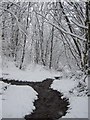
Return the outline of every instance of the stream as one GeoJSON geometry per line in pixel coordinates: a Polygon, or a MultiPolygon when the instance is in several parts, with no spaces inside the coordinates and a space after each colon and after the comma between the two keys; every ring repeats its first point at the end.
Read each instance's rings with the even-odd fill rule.
{"type": "Polygon", "coordinates": [[[12,85],[20,85],[18,86],[22,85],[21,86],[25,85],[23,86],[27,85],[32,87],[38,94],[38,99],[34,101],[34,105],[36,109],[32,112],[32,114],[25,115],[25,117],[23,117],[27,120],[55,120],[60,118],[66,114],[68,109],[68,105],[69,105],[68,99],[64,98],[63,99],[61,98],[62,94],[56,90],[51,89],[50,87],[54,80],[55,79],[46,78],[48,79],[43,80],[45,81],[39,82],[34,82],[20,81],[12,80],[2,79],[2,81],[9,84],[10,83],[12,85]]]}

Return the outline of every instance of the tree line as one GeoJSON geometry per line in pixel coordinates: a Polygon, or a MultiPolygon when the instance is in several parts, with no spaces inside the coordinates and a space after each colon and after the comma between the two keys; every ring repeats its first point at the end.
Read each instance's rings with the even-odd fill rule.
{"type": "Polygon", "coordinates": [[[0,18],[2,18],[2,25],[1,23],[2,29],[2,55],[4,56],[11,57],[17,64],[20,69],[22,69],[25,64],[28,63],[33,63],[40,64],[46,66],[51,69],[52,68],[56,69],[57,70],[61,70],[61,66],[65,66],[66,64],[71,68],[77,67],[83,71],[86,72],[90,66],[90,58],[89,60],[90,53],[90,49],[89,51],[90,45],[90,1],[85,2],[81,1],[75,2],[64,1],[62,2],[59,0],[56,2],[6,2],[2,2],[0,5],[0,18]]]}

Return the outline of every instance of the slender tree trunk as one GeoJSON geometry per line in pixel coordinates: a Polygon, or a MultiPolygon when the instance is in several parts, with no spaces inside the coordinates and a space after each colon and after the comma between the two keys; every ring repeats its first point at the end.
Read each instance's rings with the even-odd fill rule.
{"type": "Polygon", "coordinates": [[[45,56],[45,66],[48,66],[48,61],[49,49],[48,51],[49,47],[49,41],[46,42],[46,43],[45,56]]]}
{"type": "MultiPolygon", "coordinates": [[[[22,50],[23,54],[22,52],[21,63],[19,69],[22,69],[23,64],[25,56],[25,50],[27,37],[25,34],[24,40],[23,51],[22,50]]],[[[29,15],[29,11],[30,3],[29,1],[28,8],[28,12],[26,24],[26,31],[28,29],[29,25],[29,19],[28,21],[29,15]]]]}
{"type": "Polygon", "coordinates": [[[85,48],[83,62],[84,60],[84,70],[86,71],[88,68],[88,74],[90,74],[90,69],[89,71],[90,67],[90,1],[89,1],[87,2],[86,3],[86,19],[85,24],[88,28],[89,29],[85,31],[86,33],[86,37],[85,48]]]}
{"type": "Polygon", "coordinates": [[[88,14],[89,18],[88,27],[88,75],[90,75],[90,0],[88,3],[88,14]]]}
{"type": "MultiPolygon", "coordinates": [[[[2,42],[4,45],[5,39],[5,22],[4,13],[3,11],[2,22],[2,42]]],[[[4,53],[4,48],[2,49],[3,51],[4,53]]]]}
{"type": "Polygon", "coordinates": [[[26,41],[26,34],[24,38],[24,39],[23,52],[21,60],[21,63],[19,69],[22,69],[23,64],[25,55],[25,51],[26,41]]]}
{"type": "MultiPolygon", "coordinates": [[[[16,45],[15,49],[15,53],[14,58],[15,56],[14,61],[17,61],[17,56],[18,58],[17,54],[18,50],[19,46],[18,48],[19,36],[19,30],[18,26],[16,26],[15,35],[15,47],[16,45]]],[[[17,9],[16,12],[18,19],[19,23],[21,20],[21,15],[20,14],[21,10],[19,9],[17,9]]],[[[20,2],[18,2],[19,7],[20,6],[20,2]]]]}
{"type": "MultiPolygon", "coordinates": [[[[53,62],[52,64],[53,58],[53,48],[54,36],[54,26],[52,26],[51,35],[51,42],[50,46],[51,44],[50,53],[50,62],[49,67],[51,70],[52,66],[53,62]]],[[[57,5],[57,4],[53,2],[53,8],[55,8],[56,10],[57,5]]],[[[57,17],[56,11],[55,9],[54,13],[54,17],[57,17]]],[[[54,24],[54,20],[53,18],[53,22],[54,24]]]]}
{"type": "Polygon", "coordinates": [[[15,38],[15,43],[16,43],[15,47],[16,45],[15,50],[15,56],[14,61],[17,61],[17,54],[18,48],[18,44],[19,38],[18,40],[19,34],[19,28],[17,27],[15,38]]]}
{"type": "Polygon", "coordinates": [[[51,42],[50,55],[50,61],[49,68],[51,69],[52,68],[52,64],[53,52],[53,44],[54,32],[54,26],[52,26],[52,29],[51,33],[52,31],[51,42]]]}
{"type": "Polygon", "coordinates": [[[90,75],[90,22],[89,20],[88,27],[88,69],[89,67],[88,71],[88,75],[90,75]]]}
{"type": "Polygon", "coordinates": [[[36,54],[35,57],[35,63],[38,64],[39,63],[39,59],[40,55],[38,54],[40,54],[39,49],[39,40],[36,40],[35,46],[35,50],[36,54]]]}
{"type": "MultiPolygon", "coordinates": [[[[84,47],[85,47],[83,60],[83,65],[85,71],[87,68],[87,56],[88,44],[88,30],[85,30],[86,36],[85,37],[86,39],[84,47]]],[[[88,14],[88,2],[86,2],[86,17],[85,26],[88,26],[89,17],[88,14]]]]}
{"type": "Polygon", "coordinates": [[[41,60],[43,65],[45,66],[44,57],[43,59],[44,54],[43,41],[43,19],[42,22],[41,33],[40,31],[41,35],[40,36],[41,40],[40,38],[41,44],[41,60]]]}

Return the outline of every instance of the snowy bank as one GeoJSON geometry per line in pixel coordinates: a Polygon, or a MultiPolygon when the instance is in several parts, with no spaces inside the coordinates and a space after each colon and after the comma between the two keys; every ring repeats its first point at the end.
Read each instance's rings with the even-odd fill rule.
{"type": "Polygon", "coordinates": [[[67,112],[66,116],[61,117],[64,118],[88,118],[88,97],[70,97],[69,100],[70,104],[69,108],[70,107],[68,111],[67,112]]]}
{"type": "Polygon", "coordinates": [[[46,69],[40,65],[32,65],[34,64],[29,65],[27,69],[23,70],[18,69],[14,64],[15,63],[9,62],[7,63],[9,64],[4,67],[3,68],[2,74],[3,72],[3,78],[6,79],[10,80],[9,79],[11,80],[14,79],[14,80],[27,81],[34,81],[34,82],[46,80],[44,79],[48,78],[55,78],[53,77],[57,75],[61,73],[55,73],[55,71],[50,71],[46,69]]]}
{"type": "Polygon", "coordinates": [[[38,99],[37,98],[37,93],[29,86],[19,86],[13,85],[13,86],[9,84],[3,83],[1,90],[2,88],[2,99],[1,98],[0,101],[2,100],[2,116],[4,118],[23,118],[26,114],[30,114],[35,108],[33,104],[34,100],[38,99]]]}
{"type": "Polygon", "coordinates": [[[63,97],[61,98],[65,97],[69,99],[69,101],[70,105],[68,106],[69,108],[66,115],[61,118],[88,118],[88,97],[86,96],[85,95],[83,91],[82,95],[80,94],[78,89],[77,87],[78,83],[77,79],[76,81],[72,79],[70,79],[66,78],[68,79],[55,80],[51,86],[51,88],[60,92],[63,93],[63,97]]]}

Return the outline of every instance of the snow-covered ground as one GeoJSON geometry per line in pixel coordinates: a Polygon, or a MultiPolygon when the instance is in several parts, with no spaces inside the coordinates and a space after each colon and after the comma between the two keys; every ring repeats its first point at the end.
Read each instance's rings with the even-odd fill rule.
{"type": "Polygon", "coordinates": [[[12,62],[8,62],[8,66],[7,64],[3,70],[2,75],[3,73],[3,78],[7,78],[11,80],[12,79],[24,81],[35,81],[33,82],[45,80],[47,78],[54,78],[54,76],[59,74],[61,73],[55,73],[55,71],[49,71],[41,66],[39,65],[32,65],[32,64],[28,66],[26,70],[20,70],[17,68],[15,66],[12,62]]]}
{"type": "Polygon", "coordinates": [[[88,98],[85,93],[85,91],[81,92],[78,91],[81,89],[77,88],[78,84],[78,82],[73,79],[69,80],[71,79],[62,79],[60,80],[55,80],[51,86],[51,88],[55,89],[53,90],[58,90],[58,91],[63,93],[63,97],[62,98],[64,97],[69,98],[69,102],[70,102],[69,108],[66,115],[61,118],[88,118],[88,98]]]}
{"type": "Polygon", "coordinates": [[[69,98],[70,106],[68,107],[70,107],[67,114],[66,115],[66,116],[61,117],[64,118],[88,118],[88,97],[84,96],[82,97],[71,97],[69,98]]]}
{"type": "Polygon", "coordinates": [[[30,114],[35,108],[33,104],[34,100],[38,99],[37,98],[37,94],[36,91],[34,91],[31,87],[27,86],[17,86],[13,85],[13,86],[9,84],[3,83],[1,84],[3,84],[1,88],[2,90],[2,98],[0,98],[1,101],[2,99],[2,117],[5,118],[21,118],[25,116],[26,114],[30,114]],[[6,88],[7,85],[7,90],[6,88]]]}
{"type": "MultiPolygon", "coordinates": [[[[81,92],[80,91],[79,87],[76,87],[79,85],[79,81],[83,81],[82,80],[84,76],[81,77],[81,79],[79,75],[81,73],[77,72],[77,75],[72,76],[70,76],[71,75],[70,71],[66,70],[65,73],[62,74],[61,72],[50,71],[47,69],[39,65],[29,65],[26,70],[20,70],[16,67],[15,66],[13,62],[8,62],[8,64],[5,64],[4,62],[3,72],[2,70],[3,76],[3,78],[18,80],[27,81],[41,81],[47,78],[53,78],[56,76],[61,76],[63,77],[59,80],[54,80],[53,85],[52,83],[51,88],[60,91],[62,94],[63,92],[63,97],[65,97],[69,98],[70,106],[69,104],[69,109],[67,112],[66,116],[61,117],[64,118],[88,118],[88,98],[85,93],[86,92],[85,90],[81,92]],[[71,77],[66,77],[69,75],[69,76],[71,77]],[[77,77],[75,76],[79,76],[77,77]]],[[[3,107],[2,113],[3,117],[17,117],[21,118],[25,115],[31,112],[35,107],[33,106],[33,102],[36,98],[37,100],[37,94],[31,87],[25,86],[16,86],[8,85],[8,88],[2,92],[3,94],[3,100],[1,97],[1,93],[0,95],[0,101],[2,101],[3,107]],[[22,109],[23,108],[25,109],[22,109]]],[[[3,83],[3,88],[8,84],[3,83]]],[[[0,90],[1,91],[2,87],[1,85],[0,90]]],[[[86,84],[88,83],[86,79],[86,84]]],[[[2,83],[1,81],[0,85],[2,83]]]]}
{"type": "Polygon", "coordinates": [[[2,82],[0,82],[0,120],[1,120],[2,116],[2,88],[1,90],[2,86],[2,82]]]}

